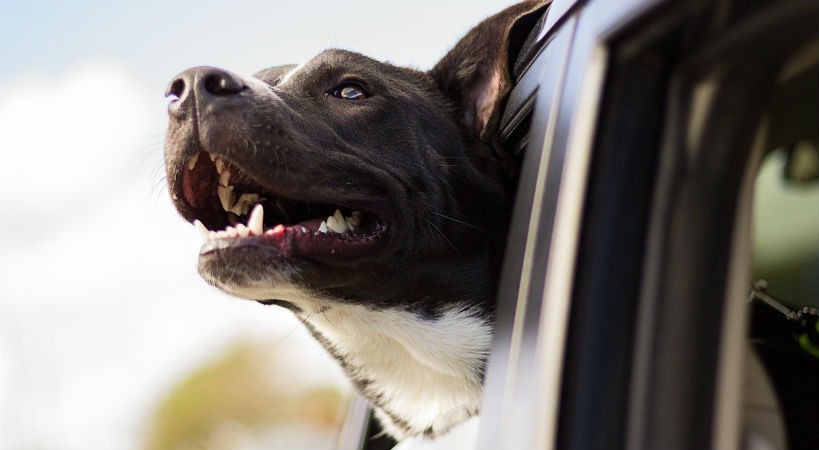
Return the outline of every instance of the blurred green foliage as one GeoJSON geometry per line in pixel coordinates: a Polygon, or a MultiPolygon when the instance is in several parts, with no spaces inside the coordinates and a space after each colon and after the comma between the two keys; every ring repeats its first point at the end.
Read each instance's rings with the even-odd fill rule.
{"type": "Polygon", "coordinates": [[[233,345],[213,361],[196,370],[172,389],[159,405],[150,421],[146,435],[145,450],[166,450],[258,448],[259,443],[269,439],[272,430],[291,428],[304,431],[311,429],[324,434],[334,433],[340,425],[343,394],[337,386],[305,386],[296,379],[290,384],[286,379],[295,375],[286,361],[277,361],[274,350],[263,344],[240,342],[233,345]],[[254,441],[256,445],[246,445],[247,440],[254,441]]]}

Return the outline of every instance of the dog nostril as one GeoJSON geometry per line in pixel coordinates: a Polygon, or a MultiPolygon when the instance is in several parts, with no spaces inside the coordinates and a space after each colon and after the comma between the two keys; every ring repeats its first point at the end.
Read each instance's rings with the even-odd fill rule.
{"type": "Polygon", "coordinates": [[[223,96],[239,94],[246,86],[239,79],[226,72],[216,72],[206,75],[204,82],[204,88],[209,93],[216,96],[223,96]]]}
{"type": "Polygon", "coordinates": [[[248,88],[242,78],[228,71],[213,67],[200,66],[186,70],[175,76],[169,84],[164,95],[171,100],[168,106],[169,113],[173,116],[183,118],[200,106],[206,105],[218,99],[236,95],[248,88]]]}
{"type": "Polygon", "coordinates": [[[184,93],[186,84],[182,78],[179,78],[171,82],[167,89],[165,93],[165,98],[173,96],[175,100],[182,97],[184,93]]]}

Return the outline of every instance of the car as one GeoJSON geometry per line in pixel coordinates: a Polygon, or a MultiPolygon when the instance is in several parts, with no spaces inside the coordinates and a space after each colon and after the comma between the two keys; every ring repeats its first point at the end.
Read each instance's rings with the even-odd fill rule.
{"type": "MultiPolygon", "coordinates": [[[[749,0],[555,0],[529,37],[514,68],[515,83],[500,128],[505,147],[520,154],[521,172],[499,291],[495,335],[486,373],[481,416],[465,448],[494,449],[819,448],[819,160],[819,3],[814,0],[753,1],[749,0]]],[[[358,402],[350,414],[338,448],[382,449],[394,444],[379,435],[363,402],[358,402]]]]}

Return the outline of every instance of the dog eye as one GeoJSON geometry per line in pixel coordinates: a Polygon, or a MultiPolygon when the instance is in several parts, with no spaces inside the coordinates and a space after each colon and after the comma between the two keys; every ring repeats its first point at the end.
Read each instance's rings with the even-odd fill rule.
{"type": "Polygon", "coordinates": [[[341,99],[350,100],[359,100],[363,99],[367,97],[367,95],[361,86],[354,84],[345,84],[335,89],[332,93],[333,96],[341,99]]]}

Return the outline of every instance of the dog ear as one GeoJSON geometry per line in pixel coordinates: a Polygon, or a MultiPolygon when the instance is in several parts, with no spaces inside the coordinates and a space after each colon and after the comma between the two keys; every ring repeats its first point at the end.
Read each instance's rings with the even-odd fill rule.
{"type": "Polygon", "coordinates": [[[480,140],[490,139],[497,131],[503,106],[513,83],[511,67],[529,33],[551,0],[538,0],[516,4],[485,20],[467,33],[435,66],[429,73],[448,97],[455,105],[462,124],[471,135],[480,140]]]}

